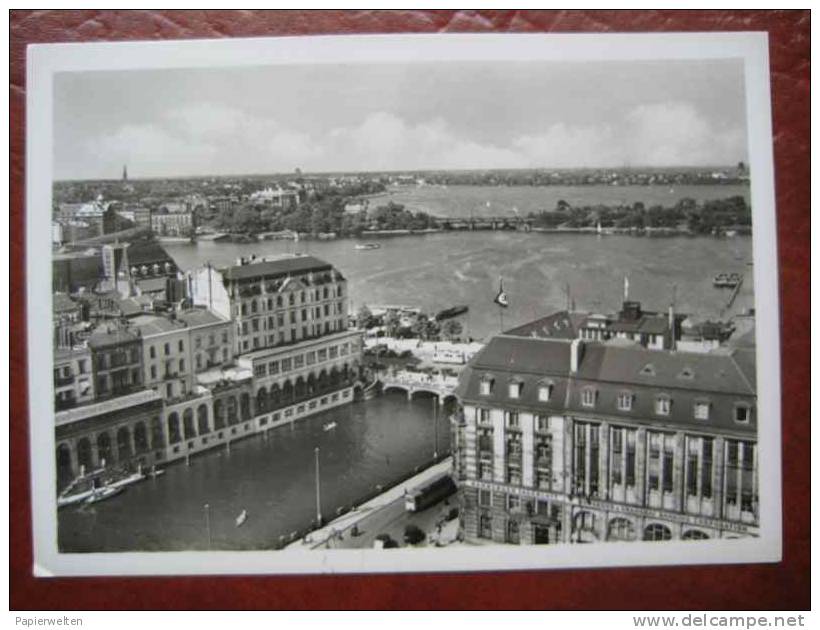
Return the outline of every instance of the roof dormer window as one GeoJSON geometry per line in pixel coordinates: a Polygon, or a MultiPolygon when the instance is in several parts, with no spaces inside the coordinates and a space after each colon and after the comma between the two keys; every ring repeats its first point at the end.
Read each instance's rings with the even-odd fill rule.
{"type": "Polygon", "coordinates": [[[633,406],[634,399],[634,395],[630,392],[619,392],[617,399],[617,406],[618,410],[623,411],[631,411],[633,406]]]}
{"type": "Polygon", "coordinates": [[[656,372],[654,367],[651,363],[646,365],[641,369],[640,374],[646,376],[655,376],[656,372]]]}
{"type": "Polygon", "coordinates": [[[551,399],[554,386],[553,382],[543,382],[539,384],[538,391],[538,400],[541,402],[549,402],[551,399]]]}
{"type": "Polygon", "coordinates": [[[751,407],[746,403],[736,403],[734,410],[734,421],[739,424],[749,424],[751,417],[751,407]]]}
{"type": "Polygon", "coordinates": [[[667,416],[670,414],[671,408],[671,398],[666,395],[661,395],[656,398],[655,403],[655,411],[656,415],[667,416]]]}
{"type": "Polygon", "coordinates": [[[694,407],[694,415],[695,419],[704,421],[709,419],[710,411],[710,403],[707,401],[696,401],[694,407]]]}
{"type": "Polygon", "coordinates": [[[517,399],[520,398],[523,390],[523,380],[516,378],[512,378],[508,386],[508,394],[509,398],[517,399]]]}
{"type": "Polygon", "coordinates": [[[480,382],[480,394],[484,396],[488,396],[492,393],[493,381],[492,376],[488,375],[484,375],[480,382]]]}
{"type": "Polygon", "coordinates": [[[694,377],[694,371],[689,367],[684,367],[678,375],[678,378],[689,380],[692,380],[694,377]]]}
{"type": "Polygon", "coordinates": [[[581,404],[585,407],[594,407],[596,402],[597,396],[597,392],[593,387],[589,387],[581,390],[581,404]]]}

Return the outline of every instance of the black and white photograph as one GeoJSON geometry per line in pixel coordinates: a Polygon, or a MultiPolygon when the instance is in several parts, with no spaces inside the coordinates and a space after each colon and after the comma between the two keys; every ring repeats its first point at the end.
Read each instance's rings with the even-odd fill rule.
{"type": "Polygon", "coordinates": [[[433,571],[769,561],[780,560],[780,441],[778,305],[766,35],[763,34],[371,36],[37,46],[29,49],[28,290],[35,564],[38,575],[433,571]]]}

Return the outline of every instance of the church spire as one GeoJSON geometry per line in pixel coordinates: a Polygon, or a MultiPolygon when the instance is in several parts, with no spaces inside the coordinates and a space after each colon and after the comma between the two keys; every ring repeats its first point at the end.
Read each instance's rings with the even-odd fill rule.
{"type": "Polygon", "coordinates": [[[123,165],[123,167],[122,178],[123,182],[127,182],[128,178],[127,169],[127,165],[123,165]]]}

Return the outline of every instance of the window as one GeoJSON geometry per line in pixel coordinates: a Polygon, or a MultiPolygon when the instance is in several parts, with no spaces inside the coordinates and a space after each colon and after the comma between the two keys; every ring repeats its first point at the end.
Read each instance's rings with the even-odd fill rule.
{"type": "Polygon", "coordinates": [[[180,352],[184,351],[184,344],[183,340],[179,340],[178,343],[178,349],[180,352]]]}
{"type": "Polygon", "coordinates": [[[596,400],[596,390],[592,388],[587,388],[582,390],[582,405],[586,407],[594,407],[596,400]]]}
{"type": "Polygon", "coordinates": [[[195,335],[195,349],[197,349],[201,348],[201,338],[198,334],[196,337],[195,335]]]}
{"type": "Polygon", "coordinates": [[[655,523],[656,524],[651,524],[645,528],[643,538],[644,541],[662,541],[671,540],[671,532],[669,528],[663,525],[655,523]]]}
{"type": "Polygon", "coordinates": [[[254,376],[257,378],[264,377],[266,374],[266,365],[264,364],[258,364],[254,366],[254,376]]]}
{"type": "Polygon", "coordinates": [[[490,424],[491,421],[490,416],[490,410],[488,409],[481,408],[477,410],[477,419],[478,423],[483,424],[490,424]]]}
{"type": "Polygon", "coordinates": [[[279,361],[270,361],[268,364],[268,370],[269,374],[273,375],[278,373],[279,371],[279,361]]]}
{"type": "Polygon", "coordinates": [[[170,354],[170,345],[169,343],[165,343],[164,346],[164,353],[166,356],[170,354]]]}
{"type": "Polygon", "coordinates": [[[180,359],[179,362],[179,369],[180,373],[185,372],[185,363],[184,359],[180,359]]]}
{"type": "Polygon", "coordinates": [[[705,498],[712,498],[713,452],[713,438],[702,438],[702,452],[703,466],[701,472],[701,496],[705,498]]]}
{"type": "Polygon", "coordinates": [[[157,358],[156,357],[156,350],[154,346],[151,346],[149,350],[149,355],[151,359],[157,358]]]}
{"type": "Polygon", "coordinates": [[[290,358],[286,358],[281,360],[281,368],[282,372],[287,372],[291,370],[291,366],[292,362],[290,358]]]}
{"type": "Polygon", "coordinates": [[[303,367],[304,365],[304,355],[296,355],[293,359],[293,361],[294,369],[298,369],[303,367]]]}
{"type": "Polygon", "coordinates": [[[551,398],[553,386],[552,384],[540,384],[538,390],[538,400],[541,402],[548,402],[551,398]]]}
{"type": "Polygon", "coordinates": [[[150,365],[150,375],[152,380],[156,379],[157,377],[157,373],[156,366],[152,365],[151,367],[150,365]]]}
{"type": "Polygon", "coordinates": [[[315,351],[311,351],[311,352],[306,353],[305,358],[306,356],[306,363],[307,365],[311,365],[315,364],[316,360],[316,355],[315,351]]]}
{"type": "Polygon", "coordinates": [[[506,424],[507,428],[516,429],[520,429],[520,420],[518,412],[507,412],[506,417],[506,424]]]}
{"type": "Polygon", "coordinates": [[[478,499],[479,506],[486,507],[491,507],[492,503],[492,496],[491,491],[487,490],[479,490],[479,494],[478,499]]]}
{"type": "Polygon", "coordinates": [[[480,394],[486,396],[491,394],[493,382],[492,378],[488,376],[482,378],[480,385],[480,394]]]}
{"type": "Polygon", "coordinates": [[[508,396],[515,399],[520,398],[523,386],[522,382],[515,380],[509,383],[508,390],[508,396]]]}
{"type": "Polygon", "coordinates": [[[633,393],[627,392],[622,392],[618,394],[617,403],[617,408],[622,411],[628,411],[632,410],[634,397],[633,393]]]}
{"type": "Polygon", "coordinates": [[[750,419],[751,413],[751,409],[747,404],[743,403],[738,403],[735,407],[735,414],[734,418],[736,423],[743,424],[748,424],[750,419]]]}
{"type": "Polygon", "coordinates": [[[658,396],[655,401],[655,414],[665,416],[669,415],[671,407],[671,399],[667,396],[658,396]]]}
{"type": "Polygon", "coordinates": [[[540,416],[536,416],[536,431],[541,432],[545,432],[549,431],[549,418],[546,416],[542,416],[538,415],[540,416]]]}
{"type": "Polygon", "coordinates": [[[493,469],[491,461],[479,461],[479,475],[480,479],[492,481],[493,477],[493,469]]]}
{"type": "Polygon", "coordinates": [[[650,490],[659,490],[660,484],[661,454],[662,435],[657,433],[650,433],[649,436],[648,474],[648,485],[650,490]]]}
{"type": "Polygon", "coordinates": [[[507,497],[507,510],[512,512],[520,509],[521,504],[520,497],[514,494],[508,494],[507,497]]]}
{"type": "Polygon", "coordinates": [[[708,420],[710,411],[710,403],[705,401],[700,401],[695,403],[694,408],[694,415],[695,419],[700,420],[708,420]]]}

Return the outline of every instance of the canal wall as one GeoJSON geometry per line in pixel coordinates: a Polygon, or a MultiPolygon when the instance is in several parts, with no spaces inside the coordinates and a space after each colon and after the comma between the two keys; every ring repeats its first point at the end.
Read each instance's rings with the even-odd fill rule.
{"type": "Polygon", "coordinates": [[[229,448],[231,443],[285,425],[304,419],[318,413],[353,402],[354,388],[350,386],[287,406],[223,428],[214,430],[207,434],[181,441],[166,448],[165,464],[180,460],[205,451],[222,446],[229,448]]]}

